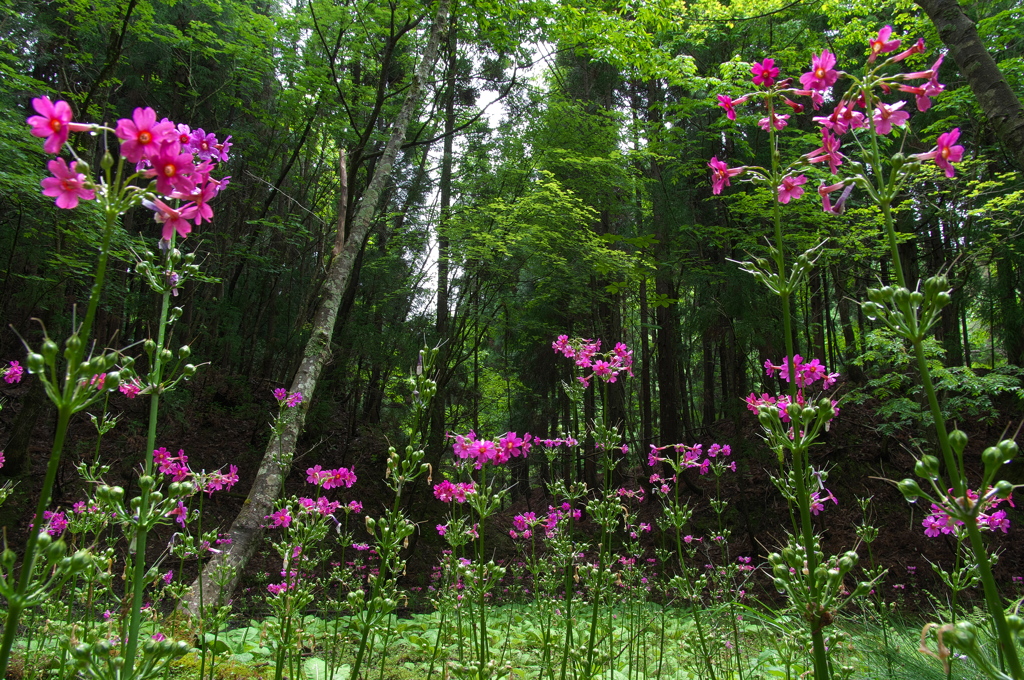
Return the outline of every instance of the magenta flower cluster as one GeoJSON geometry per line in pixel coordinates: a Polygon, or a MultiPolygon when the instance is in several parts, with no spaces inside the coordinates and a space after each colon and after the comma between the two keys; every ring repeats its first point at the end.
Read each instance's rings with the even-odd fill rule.
{"type": "Polygon", "coordinates": [[[446,503],[456,502],[461,504],[466,502],[468,497],[476,493],[476,487],[475,482],[462,482],[454,483],[449,480],[443,480],[442,482],[434,486],[433,491],[435,498],[446,503]]]}
{"type": "Polygon", "coordinates": [[[616,382],[619,374],[624,371],[633,378],[632,366],[633,362],[632,350],[622,343],[617,343],[613,349],[606,353],[600,353],[601,339],[594,340],[579,338],[570,338],[566,335],[560,335],[552,344],[553,350],[567,358],[574,359],[576,366],[590,372],[589,375],[578,376],[577,380],[585,387],[589,387],[590,381],[595,377],[608,383],[616,382]]]}
{"type": "MultiPolygon", "coordinates": [[[[872,101],[873,110],[868,111],[864,95],[856,89],[840,98],[830,115],[813,117],[813,121],[821,127],[822,145],[803,157],[806,162],[813,164],[827,161],[831,174],[836,175],[846,156],[840,152],[842,136],[855,130],[869,128],[881,136],[889,135],[893,130],[907,125],[910,114],[902,109],[906,102],[872,101]]],[[[797,114],[805,108],[784,95],[810,97],[814,110],[819,109],[824,100],[823,94],[846,74],[836,69],[837,57],[827,49],[812,57],[810,70],[799,77],[802,89],[790,88],[791,79],[778,80],[779,72],[773,59],[765,59],[751,68],[753,84],[778,95],[797,114]]],[[[943,58],[941,54],[927,71],[905,73],[879,79],[880,86],[886,94],[896,90],[914,95],[917,109],[922,112],[931,107],[931,99],[943,91],[944,86],[936,80],[943,58]],[[906,82],[925,81],[917,86],[906,82]]],[[[962,160],[964,149],[957,142],[961,131],[955,129],[939,135],[933,150],[909,156],[919,162],[934,161],[949,178],[955,175],[953,164],[962,160]]],[[[824,212],[840,214],[854,186],[849,180],[829,185],[822,184],[818,190],[824,212]],[[843,189],[842,197],[833,204],[829,194],[843,189]]],[[[744,166],[732,168],[715,156],[708,163],[712,176],[712,190],[715,195],[731,184],[731,179],[757,169],[744,166]]],[[[778,201],[784,204],[802,197],[807,178],[804,174],[789,174],[782,179],[776,191],[778,201]]],[[[874,63],[878,56],[896,51],[902,43],[891,39],[892,28],[886,25],[869,43],[870,50],[869,63],[874,63]]],[[[747,102],[755,93],[733,99],[726,95],[717,95],[718,105],[724,109],[729,120],[736,120],[736,106],[747,102]]],[[[769,108],[769,115],[758,122],[760,128],[780,130],[787,126],[790,114],[780,114],[769,108]]],[[[909,56],[925,51],[924,41],[919,39],[913,46],[887,59],[886,64],[900,63],[909,56]]]]}
{"type": "Polygon", "coordinates": [[[300,390],[293,393],[289,393],[285,388],[276,388],[273,392],[275,398],[283,407],[294,408],[303,402],[303,396],[300,390]]]}
{"type": "Polygon", "coordinates": [[[525,433],[521,438],[514,432],[509,432],[499,439],[495,441],[477,438],[475,432],[471,431],[465,435],[455,435],[453,449],[457,458],[466,461],[473,461],[475,469],[481,469],[486,462],[496,465],[504,464],[514,457],[526,457],[532,445],[532,435],[525,433]]]}
{"type": "Polygon", "coordinates": [[[537,529],[542,529],[548,539],[554,538],[558,531],[559,523],[566,519],[581,520],[582,512],[579,508],[575,508],[568,502],[564,502],[559,506],[549,506],[547,514],[538,517],[536,513],[530,512],[518,514],[513,519],[513,528],[508,532],[513,539],[528,539],[532,537],[537,529]]]}
{"type": "MultiPolygon", "coordinates": [[[[1010,521],[1005,510],[993,510],[1000,504],[1005,501],[1012,507],[1016,507],[1011,498],[1004,499],[992,494],[987,494],[982,501],[983,505],[977,517],[978,526],[984,530],[994,531],[998,530],[1007,533],[1010,527],[1010,521]]],[[[923,519],[922,524],[926,537],[937,537],[943,534],[954,534],[957,527],[964,526],[963,522],[950,516],[946,510],[933,502],[930,506],[931,512],[923,519]]],[[[978,493],[968,488],[967,493],[968,504],[972,507],[979,502],[978,493]]],[[[953,495],[953,489],[949,489],[949,493],[953,495]]]]}
{"type": "MultiPolygon", "coordinates": [[[[344,505],[339,501],[332,501],[319,494],[316,498],[302,497],[297,499],[299,513],[324,517],[332,516],[340,509],[347,514],[358,514],[363,510],[362,502],[354,500],[344,505]]],[[[357,480],[355,473],[344,466],[333,470],[323,470],[319,464],[307,469],[306,482],[327,490],[343,487],[350,488],[357,480]]],[[[286,505],[263,518],[270,521],[269,527],[289,528],[294,518],[290,506],[286,505]]]]}
{"type": "MultiPolygon", "coordinates": [[[[233,464],[229,465],[226,473],[219,470],[209,473],[195,474],[188,465],[188,457],[181,449],[176,456],[171,454],[164,446],[153,451],[153,462],[161,474],[171,476],[173,482],[183,482],[190,479],[196,491],[203,491],[211,495],[214,491],[229,490],[238,482],[238,467],[233,464]]],[[[183,528],[186,524],[188,517],[188,511],[183,502],[179,501],[176,507],[168,512],[168,517],[174,517],[183,528]]]]}
{"type": "Polygon", "coordinates": [[[24,369],[18,361],[11,361],[8,366],[4,369],[2,374],[5,382],[9,384],[19,383],[22,380],[24,369]]]}
{"type": "MultiPolygon", "coordinates": [[[[193,131],[186,125],[177,125],[164,117],[159,122],[153,108],[135,108],[131,119],[119,119],[113,133],[121,140],[120,155],[129,162],[136,164],[136,171],[145,178],[155,180],[156,193],[163,197],[148,195],[142,203],[155,212],[155,220],[163,226],[162,239],[169,242],[175,232],[184,239],[191,231],[193,223],[198,226],[213,219],[213,211],[209,204],[228,183],[230,178],[215,179],[210,176],[217,163],[227,161],[231,145],[230,136],[221,143],[215,136],[200,129],[193,131]],[[186,202],[176,207],[167,204],[168,200],[186,202]]],[[[69,132],[99,129],[97,125],[71,122],[72,112],[66,101],[52,103],[48,97],[34,98],[32,104],[38,115],[26,119],[34,136],[45,138],[44,149],[47,153],[58,154],[68,138],[69,132]]],[[[56,206],[73,210],[81,200],[94,200],[96,186],[80,169],[76,160],[69,165],[62,157],[48,162],[48,167],[53,176],[42,180],[43,194],[56,198],[56,206]]]]}
{"type": "MultiPolygon", "coordinates": [[[[705,475],[711,470],[711,466],[716,463],[734,472],[737,464],[734,460],[726,464],[723,459],[732,455],[731,447],[727,444],[723,445],[714,442],[708,449],[705,455],[702,444],[691,445],[683,444],[674,444],[657,447],[652,444],[648,454],[648,466],[655,467],[662,462],[667,462],[671,459],[659,455],[663,450],[672,449],[678,458],[674,461],[679,469],[699,468],[700,475],[705,475]]],[[[649,481],[653,486],[654,491],[666,495],[672,491],[668,483],[677,481],[676,476],[664,477],[657,473],[650,475],[649,481]]]]}
{"type": "Polygon", "coordinates": [[[357,477],[352,469],[341,467],[331,470],[324,470],[319,464],[307,469],[307,483],[317,485],[326,490],[343,487],[350,488],[357,481],[357,477]]]}
{"type": "MultiPolygon", "coordinates": [[[[818,381],[822,382],[821,389],[828,390],[840,376],[836,373],[829,373],[817,358],[806,361],[798,354],[793,357],[793,371],[790,370],[788,358],[784,358],[780,365],[775,365],[769,360],[764,363],[767,376],[773,376],[777,371],[783,380],[796,383],[798,387],[796,402],[801,406],[805,406],[807,401],[804,395],[804,389],[810,387],[818,381]]],[[[791,422],[787,409],[791,401],[789,395],[773,396],[763,392],[760,396],[752,392],[745,400],[748,410],[755,414],[759,413],[762,406],[776,407],[783,422],[791,422]]],[[[832,400],[834,418],[839,412],[837,400],[832,400]]]]}

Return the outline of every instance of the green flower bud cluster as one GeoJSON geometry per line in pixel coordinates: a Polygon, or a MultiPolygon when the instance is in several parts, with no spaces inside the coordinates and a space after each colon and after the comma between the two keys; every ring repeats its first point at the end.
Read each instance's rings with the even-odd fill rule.
{"type": "Polygon", "coordinates": [[[867,291],[869,300],[862,303],[862,310],[870,320],[880,322],[911,342],[919,342],[925,338],[929,329],[940,319],[940,310],[951,303],[948,279],[940,274],[924,280],[924,292],[911,291],[904,287],[885,286],[881,288],[872,288],[867,291]]]}

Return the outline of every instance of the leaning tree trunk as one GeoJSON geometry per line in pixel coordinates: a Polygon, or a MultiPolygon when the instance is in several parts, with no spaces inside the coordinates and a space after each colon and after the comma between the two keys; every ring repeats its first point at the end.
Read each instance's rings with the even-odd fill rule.
{"type": "Polygon", "coordinates": [[[966,16],[957,0],[914,0],[924,10],[936,27],[940,37],[949,49],[950,54],[965,77],[988,120],[1005,145],[1014,155],[1020,167],[1024,169],[1024,109],[995,62],[981,41],[974,23],[966,16]]]}
{"type": "MultiPolygon", "coordinates": [[[[230,527],[230,549],[215,556],[204,568],[200,579],[196,580],[185,602],[188,611],[194,615],[199,612],[200,598],[204,604],[226,602],[237,585],[242,571],[257,548],[263,533],[263,525],[282,489],[284,481],[290,471],[297,441],[303,429],[308,405],[314,393],[319,376],[330,355],[330,346],[341,300],[352,272],[355,260],[368,235],[384,184],[390,177],[394,163],[415,110],[420,102],[423,86],[436,60],[439,42],[447,20],[450,0],[439,0],[434,24],[400,112],[393,125],[391,134],[370,181],[356,209],[350,230],[339,255],[332,260],[315,315],[312,333],[304,352],[302,361],[291,384],[291,392],[301,392],[305,398],[299,408],[290,410],[283,434],[269,443],[252,487],[242,509],[230,527]],[[232,575],[221,588],[215,581],[215,575],[223,572],[226,566],[232,575]]],[[[339,219],[338,230],[344,234],[344,216],[339,219]]],[[[343,183],[342,192],[348,191],[343,183]]]]}

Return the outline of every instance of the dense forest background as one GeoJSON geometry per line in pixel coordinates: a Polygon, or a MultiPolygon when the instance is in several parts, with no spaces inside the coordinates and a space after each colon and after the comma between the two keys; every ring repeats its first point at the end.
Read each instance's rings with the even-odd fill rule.
{"type": "MultiPolygon", "coordinates": [[[[434,67],[343,293],[330,356],[308,411],[293,481],[308,464],[352,465],[371,486],[389,445],[405,441],[411,400],[405,380],[422,346],[440,347],[427,460],[440,469],[447,432],[580,432],[562,388],[571,368],[549,348],[559,333],[625,343],[635,350],[635,378],[611,384],[606,403],[639,468],[651,443],[728,441],[748,461],[768,460],[743,400],[751,392],[778,391],[762,365],[783,355],[777,302],[734,262],[764,252],[770,193],[741,183],[714,197],[706,162],[714,155],[736,164],[767,165],[767,139],[753,109],[728,122],[715,96],[749,91],[749,63],[771,55],[787,77],[805,72],[811,55],[827,47],[852,71],[865,62],[867,40],[885,23],[909,43],[922,36],[929,48],[907,64],[923,71],[945,48],[929,16],[909,0],[781,0],[597,2],[455,1],[434,67]]],[[[176,301],[185,310],[174,334],[203,366],[188,386],[167,397],[159,441],[188,450],[196,468],[238,463],[243,498],[256,473],[277,387],[288,387],[303,356],[336,241],[343,242],[386,143],[430,31],[434,8],[422,2],[219,0],[12,0],[0,9],[0,320],[0,358],[22,358],[21,340],[68,333],[75,303],[87,297],[98,231],[91,207],[63,212],[39,192],[47,158],[25,124],[34,95],[68,100],[77,120],[112,123],[144,105],[177,122],[232,137],[231,184],[217,200],[215,220],[186,239],[207,280],[185,284],[176,301]],[[340,158],[349,188],[339,206],[340,158]]],[[[990,122],[953,58],[945,59],[938,78],[947,88],[902,141],[907,152],[927,152],[937,134],[959,126],[966,155],[954,179],[932,170],[907,190],[897,206],[904,261],[921,276],[945,270],[953,286],[953,301],[934,330],[933,356],[946,362],[939,379],[948,416],[991,438],[1021,418],[1024,356],[1024,244],[1019,149],[990,122]]],[[[893,477],[927,441],[927,420],[905,348],[861,313],[866,287],[889,280],[878,211],[854,197],[844,215],[824,215],[813,191],[785,209],[787,246],[798,251],[824,242],[818,265],[796,301],[799,352],[842,372],[845,422],[830,439],[830,462],[893,477]]],[[[131,268],[133,239],[159,237],[149,211],[140,208],[124,217],[115,269],[95,328],[114,347],[146,339],[157,303],[131,268]]],[[[1,473],[20,480],[17,493],[32,497],[34,461],[52,427],[43,390],[32,381],[5,388],[0,437],[8,461],[1,473]]],[[[962,5],[1014,94],[1024,94],[1024,25],[1021,2],[991,0],[962,5]]],[[[141,450],[143,406],[115,395],[109,408],[126,414],[103,445],[128,487],[141,450]]],[[[81,413],[78,446],[70,446],[56,502],[75,502],[74,464],[92,451],[88,418],[81,413]]],[[[546,478],[543,457],[517,462],[513,498],[526,503],[546,478]]],[[[795,155],[817,147],[817,127],[805,115],[792,117],[784,150],[795,155]]],[[[84,158],[99,158],[102,139],[83,134],[71,139],[84,158]]],[[[765,482],[750,464],[738,493],[765,482]]],[[[442,514],[421,491],[419,517],[442,514]]],[[[14,503],[5,523],[17,526],[26,507],[14,503]]],[[[232,500],[213,507],[230,521],[232,500]]],[[[600,407],[589,398],[585,418],[600,407]]]]}

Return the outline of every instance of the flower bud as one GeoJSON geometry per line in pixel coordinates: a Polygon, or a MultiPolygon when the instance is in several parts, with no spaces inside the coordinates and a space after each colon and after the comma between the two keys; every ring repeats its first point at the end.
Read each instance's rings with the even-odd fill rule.
{"type": "Polygon", "coordinates": [[[186,364],[182,370],[182,374],[186,377],[191,377],[195,374],[196,370],[196,366],[192,364],[186,364]]]}
{"type": "Polygon", "coordinates": [[[968,438],[965,432],[957,429],[950,432],[948,436],[948,441],[953,450],[958,454],[962,454],[968,441],[968,438]]]}
{"type": "Polygon", "coordinates": [[[30,374],[37,374],[42,373],[45,369],[45,361],[43,355],[36,353],[30,353],[27,355],[26,362],[26,366],[30,374]]]}
{"type": "Polygon", "coordinates": [[[995,484],[994,488],[995,494],[998,498],[1005,499],[1009,498],[1013,491],[1013,484],[1005,480],[1001,480],[995,484]]]}
{"type": "Polygon", "coordinates": [[[165,348],[160,351],[159,355],[161,361],[165,363],[170,362],[173,358],[173,353],[169,350],[165,348]]]}
{"type": "Polygon", "coordinates": [[[105,171],[109,171],[113,167],[114,163],[114,159],[109,151],[105,151],[101,159],[100,164],[101,168],[105,171]]]}
{"type": "Polygon", "coordinates": [[[179,348],[178,352],[178,356],[179,360],[183,360],[189,358],[191,354],[191,350],[188,345],[184,345],[179,348]]]}
{"type": "Polygon", "coordinates": [[[43,342],[40,350],[47,364],[52,365],[59,349],[57,344],[47,336],[43,342]]]}
{"type": "Polygon", "coordinates": [[[943,291],[938,293],[935,298],[935,307],[940,309],[951,304],[951,297],[948,292],[943,291]]]}
{"type": "Polygon", "coordinates": [[[915,480],[907,478],[899,482],[897,486],[900,491],[908,501],[914,501],[924,494],[915,480]]]}
{"type": "Polygon", "coordinates": [[[77,334],[71,334],[65,342],[65,358],[69,358],[69,353],[79,351],[82,344],[80,339],[77,334]]]}
{"type": "Polygon", "coordinates": [[[934,479],[938,478],[939,461],[937,457],[925,454],[915,464],[915,474],[924,479],[934,479]]]}
{"type": "Polygon", "coordinates": [[[1002,453],[1004,463],[1009,462],[1015,458],[1019,452],[1019,448],[1016,442],[1012,440],[1002,440],[997,446],[1002,453]]]}
{"type": "Polygon", "coordinates": [[[144,491],[151,490],[155,485],[155,480],[153,476],[149,475],[144,475],[139,478],[139,483],[140,489],[144,491]]]}
{"type": "Polygon", "coordinates": [[[1002,453],[998,447],[987,447],[982,454],[982,458],[985,468],[986,474],[991,474],[998,466],[1002,465],[1003,461],[1002,453]]]}
{"type": "Polygon", "coordinates": [[[53,564],[61,560],[65,555],[67,548],[66,543],[62,540],[57,540],[48,546],[45,552],[45,558],[48,563],[53,564]]]}
{"type": "Polygon", "coordinates": [[[91,555],[89,551],[84,549],[80,549],[75,552],[71,559],[70,571],[73,573],[78,573],[85,569],[89,564],[91,555]]]}

